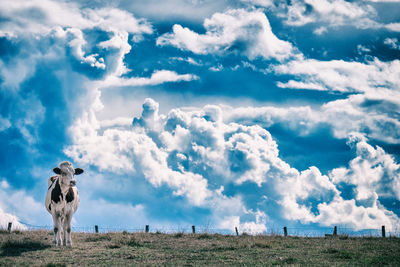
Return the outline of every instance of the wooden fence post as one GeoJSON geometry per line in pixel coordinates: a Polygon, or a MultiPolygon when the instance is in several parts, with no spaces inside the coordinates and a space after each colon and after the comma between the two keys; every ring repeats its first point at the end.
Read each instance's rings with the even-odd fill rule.
{"type": "Polygon", "coordinates": [[[98,233],[98,225],[95,225],[95,233],[98,233]]]}
{"type": "Polygon", "coordinates": [[[195,227],[196,226],[192,225],[192,234],[195,234],[195,227]]]}
{"type": "Polygon", "coordinates": [[[146,225],[145,228],[145,232],[148,233],[149,231],[149,225],[146,225]]]}
{"type": "Polygon", "coordinates": [[[383,224],[382,229],[382,237],[385,238],[386,236],[385,230],[385,226],[383,224]]]}
{"type": "Polygon", "coordinates": [[[337,236],[337,226],[334,226],[333,236],[337,236]]]}
{"type": "Polygon", "coordinates": [[[8,225],[8,231],[10,234],[12,227],[12,222],[9,222],[8,225]]]}
{"type": "Polygon", "coordinates": [[[287,227],[286,226],[284,228],[283,227],[284,233],[285,238],[288,234],[287,233],[287,227]]]}
{"type": "Polygon", "coordinates": [[[235,226],[236,235],[238,236],[239,235],[238,230],[237,226],[236,228],[235,226]]]}

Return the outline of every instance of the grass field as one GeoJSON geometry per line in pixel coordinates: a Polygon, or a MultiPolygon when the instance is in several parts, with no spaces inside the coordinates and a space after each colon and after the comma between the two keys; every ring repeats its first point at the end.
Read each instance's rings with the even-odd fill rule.
{"type": "Polygon", "coordinates": [[[318,266],[400,266],[400,239],[391,237],[387,238],[379,238],[371,237],[355,238],[344,236],[321,238],[266,236],[252,236],[248,235],[230,236],[215,234],[188,234],[178,233],[174,234],[152,233],[110,233],[102,234],[80,233],[73,233],[74,246],[70,248],[58,248],[51,245],[52,239],[52,233],[48,231],[7,232],[3,231],[0,234],[0,266],[89,266],[93,265],[104,266],[151,266],[155,265],[182,266],[226,265],[231,266],[267,266],[271,265],[318,266]]]}

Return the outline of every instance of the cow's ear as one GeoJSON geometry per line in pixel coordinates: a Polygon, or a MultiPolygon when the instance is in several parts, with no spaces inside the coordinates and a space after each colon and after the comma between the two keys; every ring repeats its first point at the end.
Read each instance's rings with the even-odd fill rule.
{"type": "Polygon", "coordinates": [[[83,173],[85,171],[83,169],[79,168],[75,168],[75,175],[79,175],[83,173]]]}
{"type": "Polygon", "coordinates": [[[60,175],[61,173],[61,169],[58,167],[57,167],[53,169],[53,172],[60,175]]]}

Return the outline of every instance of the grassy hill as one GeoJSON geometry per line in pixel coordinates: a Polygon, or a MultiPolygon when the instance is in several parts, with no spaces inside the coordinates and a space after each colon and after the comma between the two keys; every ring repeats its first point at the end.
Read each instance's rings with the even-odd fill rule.
{"type": "Polygon", "coordinates": [[[370,237],[354,238],[344,236],[321,238],[266,236],[230,236],[215,234],[188,234],[178,233],[174,234],[152,233],[110,233],[102,234],[80,233],[73,233],[74,246],[70,248],[58,248],[51,245],[52,239],[52,233],[48,231],[7,232],[3,231],[0,235],[0,266],[86,266],[90,265],[109,266],[145,266],[152,265],[191,266],[217,265],[250,266],[280,265],[351,266],[379,265],[400,266],[400,238],[374,238],[370,237]]]}

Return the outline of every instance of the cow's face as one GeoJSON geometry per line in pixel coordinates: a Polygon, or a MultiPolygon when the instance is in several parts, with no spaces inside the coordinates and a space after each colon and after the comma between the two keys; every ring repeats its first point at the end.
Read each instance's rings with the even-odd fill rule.
{"type": "Polygon", "coordinates": [[[75,168],[74,170],[72,163],[66,161],[61,163],[60,163],[59,167],[54,168],[53,171],[61,176],[61,183],[66,185],[70,185],[72,186],[76,184],[76,182],[74,178],[74,175],[78,175],[84,172],[83,171],[83,170],[79,168],[75,168]]]}

